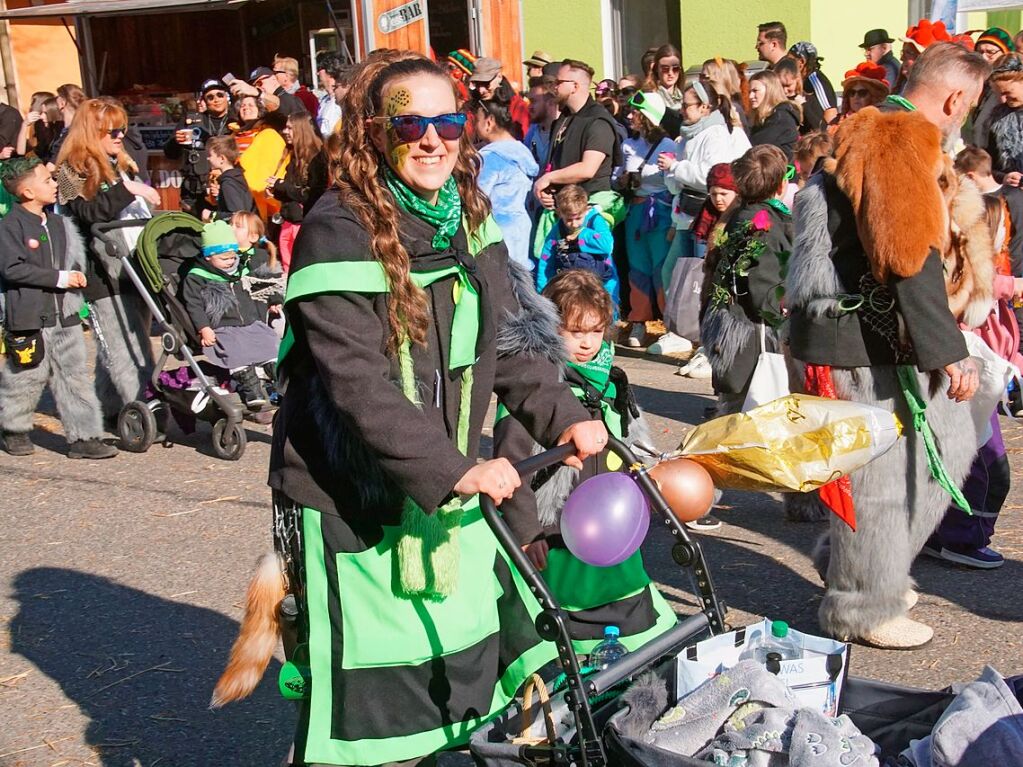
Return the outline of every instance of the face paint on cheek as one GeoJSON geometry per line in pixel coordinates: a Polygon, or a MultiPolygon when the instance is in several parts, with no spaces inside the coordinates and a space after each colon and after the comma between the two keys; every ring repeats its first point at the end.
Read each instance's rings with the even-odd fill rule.
{"type": "Polygon", "coordinates": [[[409,144],[398,143],[393,145],[390,151],[390,160],[395,170],[400,170],[404,165],[410,152],[409,144]]]}
{"type": "Polygon", "coordinates": [[[411,104],[412,98],[410,91],[407,88],[401,87],[392,90],[387,99],[385,105],[385,112],[388,117],[398,115],[402,110],[411,104]]]}

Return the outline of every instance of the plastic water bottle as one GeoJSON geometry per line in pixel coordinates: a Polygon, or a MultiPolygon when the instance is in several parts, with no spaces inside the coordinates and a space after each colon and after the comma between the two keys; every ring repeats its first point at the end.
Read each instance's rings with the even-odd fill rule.
{"type": "Polygon", "coordinates": [[[769,654],[777,654],[777,658],[771,660],[791,660],[803,658],[803,650],[799,643],[790,633],[788,624],[783,621],[772,621],[770,634],[752,639],[740,657],[740,660],[753,659],[762,664],[767,664],[769,654]]]}
{"type": "Polygon", "coordinates": [[[604,638],[592,651],[589,657],[589,666],[602,670],[615,662],[629,651],[618,639],[620,632],[618,626],[606,626],[604,633],[604,638]]]}

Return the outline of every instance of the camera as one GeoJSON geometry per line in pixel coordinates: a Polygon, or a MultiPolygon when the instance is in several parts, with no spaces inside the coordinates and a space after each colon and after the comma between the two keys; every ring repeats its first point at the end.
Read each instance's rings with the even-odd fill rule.
{"type": "Polygon", "coordinates": [[[205,138],[206,132],[202,125],[202,116],[197,113],[189,113],[186,117],[184,122],[186,131],[190,129],[192,138],[191,143],[192,148],[202,148],[205,143],[205,138]]]}

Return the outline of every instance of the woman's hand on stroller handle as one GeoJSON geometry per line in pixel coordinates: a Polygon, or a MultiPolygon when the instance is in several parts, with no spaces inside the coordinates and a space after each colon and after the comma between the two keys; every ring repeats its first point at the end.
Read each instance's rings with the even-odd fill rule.
{"type": "Polygon", "coordinates": [[[477,464],[467,471],[454,487],[454,491],[462,495],[484,494],[492,498],[495,504],[499,506],[504,499],[510,498],[515,490],[522,484],[518,473],[511,463],[505,458],[497,458],[477,464]]]}

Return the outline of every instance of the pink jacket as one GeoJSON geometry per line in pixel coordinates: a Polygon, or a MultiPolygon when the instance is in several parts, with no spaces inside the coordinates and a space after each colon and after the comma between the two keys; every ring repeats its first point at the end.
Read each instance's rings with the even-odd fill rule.
{"type": "Polygon", "coordinates": [[[1019,369],[1023,372],[1023,357],[1019,352],[1020,330],[1010,302],[1014,292],[1014,280],[1013,276],[996,275],[994,287],[995,307],[988,317],[985,323],[973,331],[999,356],[1015,365],[1019,369]]]}

